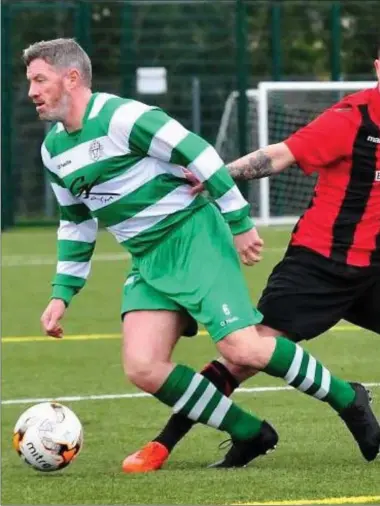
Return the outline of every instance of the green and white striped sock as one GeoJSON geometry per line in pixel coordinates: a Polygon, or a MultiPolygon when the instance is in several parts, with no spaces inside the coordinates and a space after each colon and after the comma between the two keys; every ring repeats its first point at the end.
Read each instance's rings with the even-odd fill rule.
{"type": "Polygon", "coordinates": [[[269,363],[263,371],[272,376],[283,378],[288,384],[301,391],[320,400],[327,402],[332,408],[338,412],[347,407],[353,400],[355,396],[355,392],[349,383],[334,376],[318,361],[310,354],[297,344],[281,336],[276,339],[276,347],[269,363]]]}
{"type": "Polygon", "coordinates": [[[175,413],[180,413],[192,420],[227,432],[235,439],[242,440],[254,437],[261,429],[262,421],[253,415],[241,409],[222,393],[208,380],[202,375],[183,365],[176,365],[162,386],[154,395],[162,402],[172,407],[175,413]]]}

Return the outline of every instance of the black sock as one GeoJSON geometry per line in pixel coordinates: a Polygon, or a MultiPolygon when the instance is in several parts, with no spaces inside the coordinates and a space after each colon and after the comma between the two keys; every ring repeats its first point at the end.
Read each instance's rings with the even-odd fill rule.
{"type": "MultiPolygon", "coordinates": [[[[195,423],[184,415],[178,414],[173,414],[162,431],[153,441],[163,444],[170,452],[183,437],[185,436],[195,423]]],[[[224,365],[217,361],[212,361],[204,367],[204,369],[200,373],[215,385],[217,389],[225,395],[230,396],[239,384],[235,378],[224,365]]]]}

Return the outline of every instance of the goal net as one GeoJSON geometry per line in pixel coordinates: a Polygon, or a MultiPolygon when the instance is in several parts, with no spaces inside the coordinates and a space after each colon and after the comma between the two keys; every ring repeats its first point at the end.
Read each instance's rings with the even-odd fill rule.
{"type": "MultiPolygon", "coordinates": [[[[298,129],[308,123],[324,110],[348,94],[374,86],[375,82],[357,81],[347,82],[261,82],[257,89],[247,90],[248,113],[247,146],[248,152],[283,140],[298,129]]],[[[249,182],[248,198],[252,206],[252,213],[256,218],[258,224],[267,225],[277,224],[284,225],[295,223],[310,202],[317,175],[305,176],[297,166],[293,166],[276,176],[249,182]]],[[[226,163],[239,158],[238,137],[238,92],[233,91],[228,98],[225,105],[216,141],[216,148],[226,163]]]]}

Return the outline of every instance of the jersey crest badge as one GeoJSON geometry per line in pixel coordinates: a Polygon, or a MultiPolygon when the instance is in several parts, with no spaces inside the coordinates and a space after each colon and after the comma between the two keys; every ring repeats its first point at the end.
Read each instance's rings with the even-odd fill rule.
{"type": "Polygon", "coordinates": [[[95,162],[99,160],[102,157],[103,153],[103,147],[99,141],[95,140],[91,142],[89,149],[89,154],[91,159],[95,162]]]}

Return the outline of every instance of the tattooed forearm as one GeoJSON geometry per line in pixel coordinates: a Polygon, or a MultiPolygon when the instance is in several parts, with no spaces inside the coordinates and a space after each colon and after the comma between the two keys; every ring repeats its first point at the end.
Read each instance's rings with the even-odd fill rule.
{"type": "Polygon", "coordinates": [[[239,180],[257,179],[269,176],[276,172],[272,163],[272,159],[261,150],[249,154],[227,165],[232,178],[239,180]]]}

